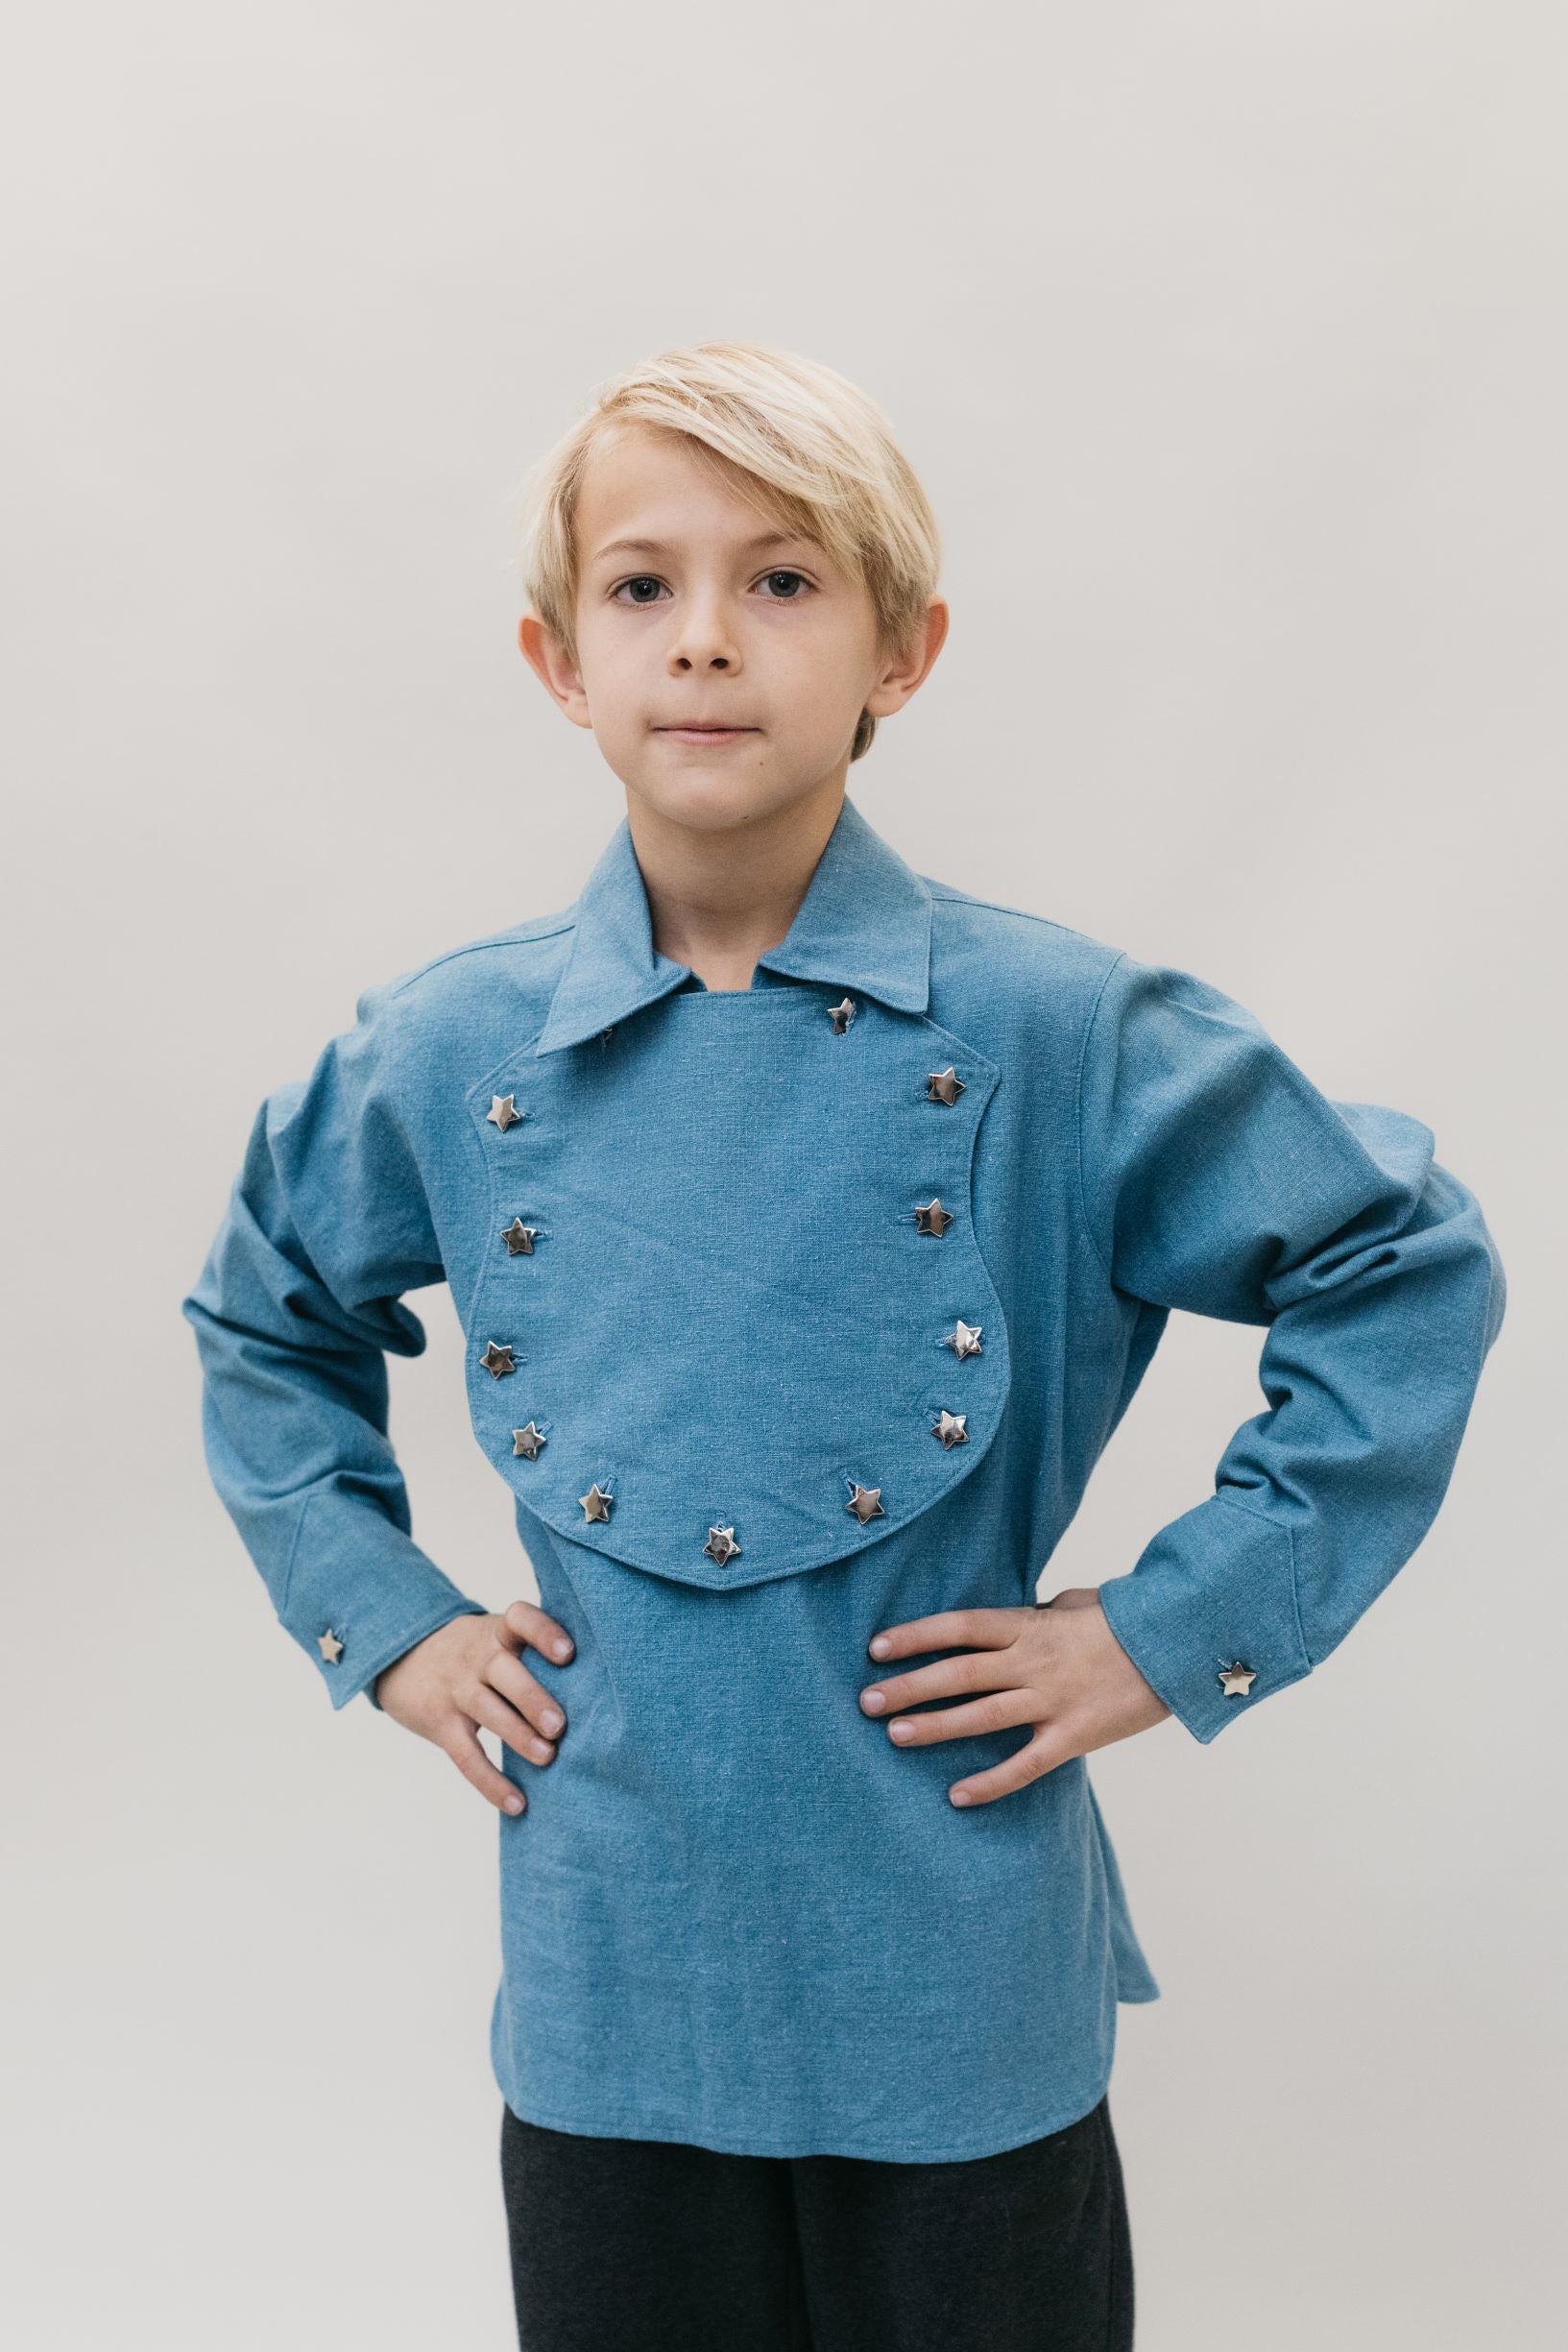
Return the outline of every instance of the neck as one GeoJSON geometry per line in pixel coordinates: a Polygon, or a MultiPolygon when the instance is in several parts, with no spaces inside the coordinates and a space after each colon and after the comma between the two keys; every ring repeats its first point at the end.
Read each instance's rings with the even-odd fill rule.
{"type": "Polygon", "coordinates": [[[711,990],[749,989],[757,958],[784,938],[843,806],[844,777],[836,774],[784,808],[724,824],[699,827],[680,822],[628,792],[628,822],[647,896],[656,949],[692,969],[711,990]]]}

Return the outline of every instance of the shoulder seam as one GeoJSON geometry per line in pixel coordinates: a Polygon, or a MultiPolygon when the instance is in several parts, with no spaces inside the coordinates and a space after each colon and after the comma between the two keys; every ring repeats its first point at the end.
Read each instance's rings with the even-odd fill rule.
{"type": "Polygon", "coordinates": [[[1001,913],[1018,920],[1050,929],[1065,936],[1081,940],[1109,954],[1117,953],[1109,943],[1079,928],[1035,910],[990,900],[954,887],[928,884],[932,900],[954,905],[975,907],[1001,913]]]}
{"type": "Polygon", "coordinates": [[[1082,1113],[1083,1082],[1090,1039],[1102,999],[1118,967],[1129,958],[1127,951],[1123,950],[1116,955],[1106,970],[1096,992],[1084,1029],[1075,1079],[1073,1130],[1077,1200],[1085,1233],[1092,1250],[1107,1280],[1115,1287],[1113,1273],[1101,1251],[1092,1224],[1085,1187],[1082,1113]]]}
{"type": "Polygon", "coordinates": [[[389,997],[396,997],[444,964],[463,957],[486,951],[525,945],[558,936],[575,928],[573,918],[558,920],[549,931],[528,932],[526,927],[474,940],[437,954],[388,984],[389,997]]]}

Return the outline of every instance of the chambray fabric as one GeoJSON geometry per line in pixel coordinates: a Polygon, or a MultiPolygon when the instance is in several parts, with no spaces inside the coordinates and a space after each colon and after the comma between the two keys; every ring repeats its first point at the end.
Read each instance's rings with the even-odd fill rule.
{"type": "Polygon", "coordinates": [[[543,1606],[574,1635],[575,1661],[526,1660],[568,1715],[553,1764],[500,1758],[530,1803],[499,1823],[502,1969],[489,2033],[495,2080],[513,2112],[543,2126],[765,2155],[953,2161],[1016,2147],[1087,2115],[1108,2089],[1118,2003],[1158,1998],[1083,1758],[988,1806],[953,1807],[948,1784],[1013,1754],[1023,1728],[903,1752],[857,1704],[875,1629],[941,1610],[1027,1603],[1175,1308],[1259,1326],[1265,1410],[1233,1434],[1206,1491],[1099,1588],[1114,1634],[1193,1738],[1205,1742],[1319,1666],[1416,1547],[1439,1506],[1506,1297],[1502,1263],[1474,1196],[1435,1161],[1432,1130],[1401,1111],[1326,1099],[1243,1007],[1200,979],[916,873],[847,798],[791,927],[744,990],[713,991],[653,945],[646,891],[623,818],[571,907],[470,942],[363,993],[355,1025],[260,1105],[220,1230],[182,1308],[200,1346],[207,1464],[278,1614],[340,1708],[454,1613],[506,1606],[521,1581],[501,1570],[481,1601],[422,1552],[388,1429],[387,1353],[419,1354],[425,1331],[403,1295],[446,1279],[464,1330],[475,1438],[508,1488],[543,1606]],[[880,1513],[864,1523],[847,1507],[855,1485],[880,1490],[880,1513]],[[613,1496],[609,1519],[589,1521],[581,1499],[594,1483],[613,1496]],[[978,1354],[944,1345],[957,1319],[981,1330],[978,1354]],[[933,1436],[942,1411],[965,1416],[967,1443],[933,1436]],[[938,1236],[914,1216],[935,1198],[953,1218],[938,1236]],[[948,1104],[928,1084],[951,1065],[964,1089],[948,1104]],[[512,1436],[532,1419],[546,1441],[529,1460],[512,1436]],[[705,1546],[719,1526],[741,1547],[722,1564],[705,1546]],[[520,1218],[537,1239],[515,1254],[502,1234],[520,1218]]]}

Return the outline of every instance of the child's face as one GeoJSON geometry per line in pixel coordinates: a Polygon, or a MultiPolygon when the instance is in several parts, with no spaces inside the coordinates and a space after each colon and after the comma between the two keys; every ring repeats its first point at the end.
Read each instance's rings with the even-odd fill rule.
{"type": "Polygon", "coordinates": [[[522,650],[569,717],[591,732],[621,783],[675,822],[718,827],[766,814],[821,788],[842,789],[858,715],[868,706],[879,716],[900,707],[927,672],[945,633],[946,608],[933,598],[924,643],[900,663],[878,653],[876,613],[866,588],[838,570],[814,541],[787,537],[679,436],[624,425],[597,441],[583,472],[576,519],[579,570],[576,667],[532,616],[519,629],[522,650]],[[678,733],[683,722],[718,722],[736,731],[708,737],[678,733]]]}

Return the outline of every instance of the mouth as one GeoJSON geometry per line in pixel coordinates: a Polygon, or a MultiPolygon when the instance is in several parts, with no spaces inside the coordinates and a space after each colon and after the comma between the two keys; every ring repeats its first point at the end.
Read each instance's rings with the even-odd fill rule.
{"type": "Polygon", "coordinates": [[[728,742],[740,740],[760,730],[752,727],[705,722],[688,722],[681,724],[661,726],[655,730],[674,740],[697,744],[728,742]]]}

